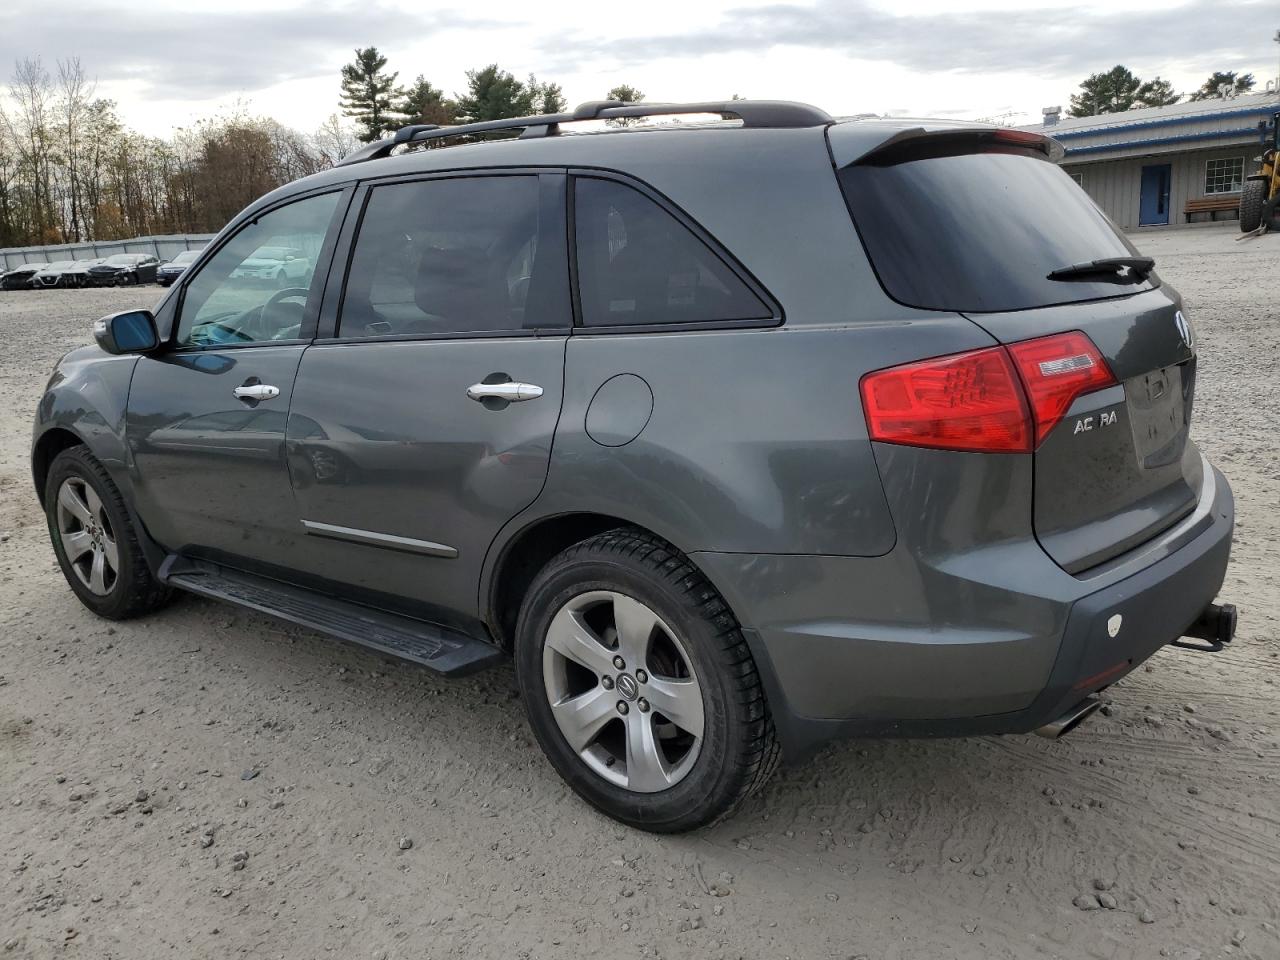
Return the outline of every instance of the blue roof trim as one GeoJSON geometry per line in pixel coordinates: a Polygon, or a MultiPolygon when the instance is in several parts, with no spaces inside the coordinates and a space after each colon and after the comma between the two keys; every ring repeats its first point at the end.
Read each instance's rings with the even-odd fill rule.
{"type": "MultiPolygon", "coordinates": [[[[1268,118],[1280,109],[1280,101],[1272,104],[1240,108],[1212,113],[1188,114],[1179,116],[1117,123],[1106,126],[1087,129],[1077,129],[1054,131],[1052,127],[1045,129],[1046,134],[1058,140],[1105,135],[1114,131],[1146,129],[1244,116],[1256,116],[1268,118]]],[[[1121,117],[1122,113],[1104,115],[1108,116],[1121,117]]]]}
{"type": "Polygon", "coordinates": [[[1231,129],[1211,131],[1158,138],[1150,138],[1103,144],[1093,144],[1075,147],[1065,147],[1065,153],[1068,158],[1085,154],[1109,152],[1135,148],[1254,135],[1257,133],[1256,127],[1243,127],[1231,129]]]}

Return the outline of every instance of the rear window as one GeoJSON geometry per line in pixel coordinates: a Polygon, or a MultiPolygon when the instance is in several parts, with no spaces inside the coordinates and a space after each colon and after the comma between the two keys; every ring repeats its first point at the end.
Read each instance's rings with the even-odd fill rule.
{"type": "Polygon", "coordinates": [[[1155,287],[1155,281],[1125,276],[1048,280],[1050,271],[1096,259],[1137,255],[1137,251],[1065,172],[1038,152],[1003,149],[989,152],[934,154],[895,162],[851,164],[838,172],[841,188],[873,267],[887,293],[902,304],[928,309],[974,312],[1008,311],[1124,295],[1155,287]]]}
{"type": "Polygon", "coordinates": [[[773,311],[698,236],[652,199],[630,186],[610,180],[578,176],[574,189],[575,235],[582,321],[586,327],[673,324],[772,319],[773,311]]]}

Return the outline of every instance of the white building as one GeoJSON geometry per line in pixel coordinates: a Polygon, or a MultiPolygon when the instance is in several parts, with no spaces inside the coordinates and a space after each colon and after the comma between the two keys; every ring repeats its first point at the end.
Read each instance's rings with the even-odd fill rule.
{"type": "Polygon", "coordinates": [[[1062,167],[1075,178],[1109,216],[1123,229],[1237,217],[1239,195],[1244,178],[1256,172],[1262,141],[1262,128],[1280,111],[1280,93],[1270,92],[1207,100],[1079,118],[1059,118],[1057,113],[1046,109],[1044,124],[1023,128],[1052,135],[1066,149],[1062,167]]]}

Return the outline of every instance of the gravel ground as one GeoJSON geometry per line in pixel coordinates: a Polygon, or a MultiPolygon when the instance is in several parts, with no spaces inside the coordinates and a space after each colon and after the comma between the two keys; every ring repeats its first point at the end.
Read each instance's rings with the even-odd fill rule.
{"type": "Polygon", "coordinates": [[[623,829],[580,804],[543,760],[525,724],[509,667],[451,682],[260,616],[189,597],[147,620],[111,625],[83,611],[60,578],[30,484],[27,462],[31,413],[55,358],[86,339],[91,317],[157,299],[157,289],[0,293],[0,768],[0,957],[495,957],[1096,958],[1280,957],[1280,743],[1276,726],[1280,414],[1276,281],[1280,236],[1236,244],[1233,231],[1211,229],[1142,235],[1137,240],[1185,296],[1200,339],[1201,381],[1194,433],[1235,485],[1239,518],[1234,558],[1223,595],[1241,607],[1241,633],[1231,650],[1212,658],[1169,648],[1108,692],[1109,708],[1061,742],[1028,737],[842,743],[801,768],[786,770],[731,822],[690,836],[661,839],[623,829]]]}

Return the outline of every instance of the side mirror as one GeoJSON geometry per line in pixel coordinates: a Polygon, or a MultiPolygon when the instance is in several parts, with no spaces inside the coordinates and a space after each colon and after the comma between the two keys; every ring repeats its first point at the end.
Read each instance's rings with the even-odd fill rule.
{"type": "Polygon", "coordinates": [[[131,310],[108,315],[96,321],[93,328],[95,340],[104,351],[116,355],[150,352],[160,345],[154,317],[149,310],[131,310]]]}

